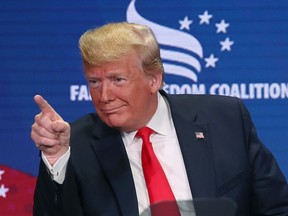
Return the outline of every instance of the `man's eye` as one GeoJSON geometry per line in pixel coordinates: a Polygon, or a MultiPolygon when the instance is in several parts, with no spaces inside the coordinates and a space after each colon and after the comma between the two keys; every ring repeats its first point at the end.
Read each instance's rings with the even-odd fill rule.
{"type": "Polygon", "coordinates": [[[89,86],[93,88],[95,88],[99,87],[101,83],[100,82],[99,80],[91,79],[92,80],[88,80],[89,86]]]}
{"type": "Polygon", "coordinates": [[[124,81],[124,79],[122,78],[115,78],[115,81],[118,82],[124,81]]]}
{"type": "Polygon", "coordinates": [[[119,85],[123,85],[126,81],[126,79],[119,77],[113,79],[114,84],[119,85]]]}

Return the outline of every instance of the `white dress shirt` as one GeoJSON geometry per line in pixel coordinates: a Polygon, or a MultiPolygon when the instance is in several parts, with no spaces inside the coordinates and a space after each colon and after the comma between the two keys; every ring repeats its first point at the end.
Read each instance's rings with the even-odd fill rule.
{"type": "MultiPolygon", "coordinates": [[[[192,200],[192,196],[183,160],[175,129],[168,104],[162,96],[158,92],[158,106],[155,114],[147,125],[149,127],[154,131],[150,138],[155,153],[165,173],[175,197],[178,200],[192,200]]],[[[129,159],[135,185],[138,202],[138,207],[140,213],[147,208],[150,204],[142,168],[141,157],[142,139],[135,137],[137,131],[128,133],[122,133],[122,137],[127,153],[129,159]]],[[[52,168],[43,153],[42,158],[50,172],[52,179],[60,184],[64,181],[67,163],[70,156],[70,147],[68,152],[59,159],[52,168]]]]}
{"type": "MultiPolygon", "coordinates": [[[[176,200],[192,200],[192,196],[183,160],[180,148],[168,104],[162,96],[158,92],[158,107],[156,112],[150,121],[147,125],[149,127],[154,131],[150,138],[155,153],[165,173],[176,200]]],[[[128,156],[134,180],[137,195],[139,212],[141,213],[145,208],[149,207],[149,199],[144,177],[142,168],[141,157],[142,139],[135,137],[136,131],[134,132],[126,133],[122,132],[122,137],[128,156]]]]}

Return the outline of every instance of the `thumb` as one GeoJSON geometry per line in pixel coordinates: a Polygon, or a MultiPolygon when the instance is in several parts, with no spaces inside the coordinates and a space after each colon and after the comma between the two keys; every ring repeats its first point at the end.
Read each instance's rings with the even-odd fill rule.
{"type": "Polygon", "coordinates": [[[52,123],[52,128],[56,133],[60,133],[69,134],[70,132],[70,125],[66,122],[62,120],[57,120],[52,123]]]}

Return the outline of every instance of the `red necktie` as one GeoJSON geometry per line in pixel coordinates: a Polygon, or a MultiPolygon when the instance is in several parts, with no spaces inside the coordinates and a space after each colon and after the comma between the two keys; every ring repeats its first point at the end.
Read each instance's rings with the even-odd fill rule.
{"type": "MultiPolygon", "coordinates": [[[[136,136],[141,138],[143,142],[142,147],[142,155],[141,153],[143,171],[145,179],[149,197],[150,203],[152,205],[156,203],[162,202],[159,206],[160,207],[153,210],[153,206],[151,207],[152,215],[165,215],[176,216],[180,215],[176,202],[176,201],[165,174],[153,150],[152,144],[149,139],[150,136],[153,132],[153,130],[147,127],[143,127],[137,132],[136,136]],[[171,201],[169,202],[163,202],[164,201],[171,201]]],[[[155,207],[158,205],[154,205],[155,207]]]]}

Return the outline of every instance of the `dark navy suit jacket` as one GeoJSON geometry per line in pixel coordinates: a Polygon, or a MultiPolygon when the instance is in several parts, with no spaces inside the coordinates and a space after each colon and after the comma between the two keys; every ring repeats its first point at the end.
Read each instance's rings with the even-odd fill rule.
{"type": "MultiPolygon", "coordinates": [[[[161,92],[168,100],[182,153],[193,198],[198,199],[225,197],[231,198],[238,205],[238,212],[240,216],[273,215],[288,215],[288,185],[273,156],[262,144],[258,138],[255,129],[248,112],[239,99],[229,97],[202,95],[166,95],[162,90],[161,92]],[[202,132],[205,139],[197,139],[194,132],[202,132]]],[[[35,194],[34,211],[34,216],[67,216],[105,216],[135,216],[139,215],[135,187],[129,162],[121,136],[120,132],[107,126],[94,113],[85,116],[72,124],[71,147],[71,156],[68,163],[65,181],[60,185],[52,181],[42,161],[41,162],[35,194]]]]}

